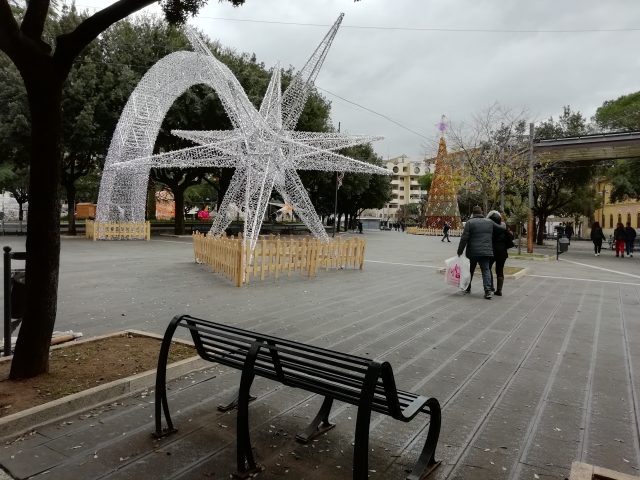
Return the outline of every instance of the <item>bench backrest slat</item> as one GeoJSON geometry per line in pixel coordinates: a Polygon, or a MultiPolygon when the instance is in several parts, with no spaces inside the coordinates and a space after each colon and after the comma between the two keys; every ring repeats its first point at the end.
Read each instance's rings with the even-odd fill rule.
{"type": "Polygon", "coordinates": [[[219,332],[224,332],[227,334],[237,335],[238,338],[246,338],[255,341],[272,341],[281,348],[290,347],[296,350],[312,353],[316,353],[325,357],[331,358],[367,367],[371,361],[365,358],[353,355],[304,344],[297,342],[263,334],[258,334],[227,325],[219,324],[215,322],[206,321],[185,315],[181,318],[187,323],[187,328],[198,326],[197,330],[204,331],[209,328],[211,333],[219,334],[219,332]]]}
{"type": "MultiPolygon", "coordinates": [[[[323,357],[314,352],[310,353],[305,350],[301,351],[297,351],[288,346],[284,348],[276,344],[270,339],[270,344],[264,347],[271,351],[270,355],[274,360],[277,369],[278,367],[275,358],[284,360],[294,358],[296,363],[307,366],[322,365],[323,370],[327,370],[347,376],[352,376],[356,378],[362,378],[367,371],[358,364],[350,362],[339,361],[323,357]],[[274,357],[274,352],[278,352],[278,355],[274,357]],[[328,368],[328,366],[335,367],[334,369],[328,368]]],[[[219,361],[221,355],[222,356],[240,351],[244,356],[251,345],[245,339],[238,341],[235,337],[231,338],[225,335],[226,340],[219,338],[214,334],[209,332],[203,332],[195,326],[191,331],[194,342],[199,350],[199,354],[205,358],[212,357],[219,361]]]]}

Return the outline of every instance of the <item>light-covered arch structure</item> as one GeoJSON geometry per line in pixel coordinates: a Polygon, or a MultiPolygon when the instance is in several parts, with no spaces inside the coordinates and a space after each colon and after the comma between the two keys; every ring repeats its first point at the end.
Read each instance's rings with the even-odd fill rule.
{"type": "Polygon", "coordinates": [[[222,235],[232,219],[228,212],[240,210],[244,218],[244,238],[250,249],[254,249],[271,193],[275,189],[316,237],[328,241],[326,232],[297,173],[298,169],[311,170],[390,174],[384,168],[340,155],[336,151],[347,147],[371,142],[379,137],[330,132],[326,133],[293,131],[343,18],[341,14],[301,70],[294,76],[285,92],[281,91],[281,73],[279,67],[275,69],[259,110],[250,102],[238,81],[228,68],[216,59],[193,30],[186,31],[195,52],[177,52],[162,59],[147,72],[128,101],[114,134],[105,165],[100,191],[97,218],[97,223],[143,223],[148,176],[151,168],[185,168],[199,166],[234,167],[235,172],[209,234],[222,235]],[[163,119],[171,105],[185,90],[196,84],[210,85],[218,95],[232,124],[232,130],[216,131],[175,131],[171,133],[200,145],[152,156],[154,144],[163,119]]]}
{"type": "MultiPolygon", "coordinates": [[[[227,67],[212,56],[201,52],[180,51],[168,55],[160,60],[144,75],[127,102],[115,130],[106,159],[100,188],[96,218],[97,222],[134,223],[144,222],[146,194],[150,169],[154,166],[152,162],[141,162],[136,160],[151,157],[160,128],[168,110],[178,97],[194,85],[205,84],[214,89],[219,96],[226,110],[233,110],[237,115],[229,115],[232,123],[249,120],[241,100],[250,103],[248,98],[238,99],[231,90],[230,84],[243,91],[235,77],[227,67]]],[[[175,162],[174,167],[193,166],[175,162]]]]}

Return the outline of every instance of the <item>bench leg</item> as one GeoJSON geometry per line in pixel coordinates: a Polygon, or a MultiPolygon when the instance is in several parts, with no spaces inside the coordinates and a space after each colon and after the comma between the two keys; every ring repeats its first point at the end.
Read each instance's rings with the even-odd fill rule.
{"type": "Polygon", "coordinates": [[[441,424],[441,411],[439,403],[436,398],[429,398],[426,404],[429,408],[430,414],[430,422],[426,440],[422,451],[407,480],[421,480],[425,478],[439,466],[440,462],[435,460],[435,452],[439,436],[441,424]]]}
{"type": "Polygon", "coordinates": [[[369,429],[370,425],[371,409],[360,405],[358,408],[355,437],[353,459],[353,480],[366,480],[368,477],[369,429]]]}
{"type": "Polygon", "coordinates": [[[248,410],[250,398],[250,389],[255,376],[254,371],[254,367],[261,344],[255,341],[249,349],[242,372],[238,398],[237,429],[237,471],[233,477],[243,479],[248,478],[264,469],[255,462],[251,445],[249,423],[249,414],[248,410]]]}
{"type": "Polygon", "coordinates": [[[325,397],[323,402],[319,411],[308,427],[304,431],[297,434],[295,439],[302,443],[307,443],[316,437],[335,427],[335,424],[329,423],[329,416],[333,401],[333,397],[325,397]]]}
{"type": "Polygon", "coordinates": [[[168,327],[163,338],[159,355],[156,375],[155,396],[155,428],[154,437],[159,438],[168,435],[177,431],[174,427],[171,419],[168,404],[166,388],[166,371],[169,351],[173,335],[182,317],[177,316],[173,318],[168,327]],[[167,423],[166,429],[162,428],[162,414],[163,412],[167,423]]]}
{"type": "Polygon", "coordinates": [[[353,460],[353,480],[367,480],[368,476],[369,431],[372,406],[376,383],[380,373],[380,365],[373,362],[368,368],[366,373],[359,403],[356,424],[353,460]]]}
{"type": "MultiPolygon", "coordinates": [[[[239,393],[237,393],[226,403],[218,405],[217,409],[222,412],[226,412],[234,409],[238,407],[238,405],[239,393]]],[[[254,401],[257,397],[253,396],[249,394],[249,402],[254,401]]]]}

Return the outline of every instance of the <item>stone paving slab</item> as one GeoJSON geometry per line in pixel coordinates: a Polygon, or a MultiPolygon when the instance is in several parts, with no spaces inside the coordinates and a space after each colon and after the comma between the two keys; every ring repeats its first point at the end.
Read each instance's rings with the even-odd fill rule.
{"type": "MultiPolygon", "coordinates": [[[[400,388],[439,398],[443,408],[443,424],[437,455],[443,462],[432,479],[565,479],[576,460],[637,476],[640,466],[639,414],[640,356],[640,258],[617,259],[606,252],[594,258],[590,242],[574,241],[559,261],[509,260],[507,265],[527,267],[527,276],[505,281],[505,296],[484,301],[476,284],[467,296],[446,285],[437,271],[456,250],[457,240],[445,245],[436,237],[411,236],[397,232],[367,232],[367,260],[364,271],[321,272],[312,281],[300,276],[255,282],[241,290],[193,262],[191,244],[185,239],[154,239],[150,242],[94,242],[63,240],[58,329],[74,329],[90,336],[131,327],[161,333],[174,314],[186,313],[342,351],[391,361],[400,388]]],[[[153,439],[152,392],[135,395],[106,408],[88,411],[37,429],[32,435],[5,444],[0,450],[0,464],[17,478],[164,478],[169,479],[228,478],[235,468],[235,415],[216,411],[216,405],[229,398],[238,384],[238,372],[214,367],[171,382],[170,405],[179,433],[158,441],[153,439]]],[[[315,414],[320,398],[258,379],[253,390],[260,397],[251,406],[251,432],[258,460],[267,467],[259,479],[350,479],[356,408],[337,403],[332,412],[338,426],[308,447],[292,441],[297,431],[315,414]]],[[[403,479],[420,451],[429,417],[418,417],[407,425],[374,414],[371,424],[370,479],[403,479]]],[[[538,250],[550,254],[553,244],[538,250]]]]}

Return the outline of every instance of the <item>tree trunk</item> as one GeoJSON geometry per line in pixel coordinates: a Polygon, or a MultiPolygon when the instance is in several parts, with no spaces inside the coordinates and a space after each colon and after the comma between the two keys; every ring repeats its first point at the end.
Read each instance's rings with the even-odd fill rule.
{"type": "Polygon", "coordinates": [[[24,209],[23,207],[24,203],[22,202],[18,202],[18,219],[21,223],[23,221],[24,215],[24,209]]]}
{"type": "Polygon", "coordinates": [[[156,190],[155,181],[150,177],[148,184],[147,194],[146,211],[145,217],[149,220],[156,220],[156,190]]]}
{"type": "Polygon", "coordinates": [[[50,342],[56,318],[60,246],[60,214],[59,191],[61,171],[61,99],[62,83],[52,67],[52,63],[48,57],[46,61],[30,61],[30,71],[22,72],[28,96],[31,116],[32,139],[31,144],[31,164],[29,186],[29,209],[26,245],[26,311],[19,334],[10,373],[12,379],[33,377],[48,371],[50,342]]]}
{"type": "Polygon", "coordinates": [[[175,206],[175,224],[174,235],[184,235],[185,226],[184,213],[184,193],[185,189],[181,188],[177,188],[173,190],[175,206]]]}
{"type": "MultiPolygon", "coordinates": [[[[537,216],[537,220],[538,222],[536,232],[536,244],[539,245],[544,245],[544,227],[546,222],[547,216],[545,215],[541,215],[543,216],[537,216]]],[[[552,232],[548,232],[546,233],[550,233],[552,232]]]]}
{"type": "Polygon", "coordinates": [[[67,197],[68,213],[68,234],[75,236],[76,234],[75,212],[76,194],[76,190],[74,182],[72,182],[66,186],[67,197]]]}

